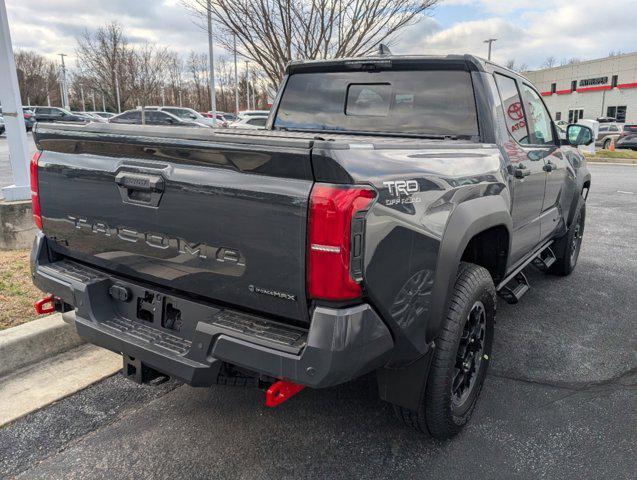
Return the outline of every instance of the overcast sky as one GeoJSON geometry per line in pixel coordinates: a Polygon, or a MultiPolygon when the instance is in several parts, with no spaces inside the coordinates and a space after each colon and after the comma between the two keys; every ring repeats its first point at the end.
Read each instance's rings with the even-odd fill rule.
{"type": "MultiPolygon", "coordinates": [[[[610,51],[628,52],[637,50],[637,0],[618,0],[610,2],[598,0],[448,0],[443,2],[417,24],[408,28],[393,48],[394,53],[428,54],[471,53],[486,56],[487,47],[482,40],[492,37],[499,40],[494,44],[493,59],[502,63],[512,59],[533,68],[538,68],[547,56],[555,56],[558,60],[574,57],[589,59],[606,56],[610,51]]],[[[75,47],[75,38],[85,29],[91,30],[111,20],[116,20],[126,27],[131,43],[151,41],[186,54],[191,50],[206,52],[206,34],[193,23],[193,19],[177,0],[6,0],[14,48],[30,49],[54,58],[56,53],[65,52],[72,58],[75,47]]]]}

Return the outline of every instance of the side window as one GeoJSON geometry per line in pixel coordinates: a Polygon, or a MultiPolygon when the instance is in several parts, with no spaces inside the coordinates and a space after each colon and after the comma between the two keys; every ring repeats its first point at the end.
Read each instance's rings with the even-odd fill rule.
{"type": "Polygon", "coordinates": [[[141,112],[135,111],[130,111],[125,113],[118,117],[118,120],[123,121],[131,121],[140,120],[141,118],[141,112]]]}
{"type": "Polygon", "coordinates": [[[158,124],[165,123],[165,119],[167,116],[161,112],[155,111],[146,111],[145,114],[145,119],[146,123],[151,124],[158,124]]]}
{"type": "Polygon", "coordinates": [[[267,119],[265,118],[254,118],[256,119],[252,119],[247,122],[249,125],[258,126],[265,126],[266,124],[267,119]]]}
{"type": "Polygon", "coordinates": [[[529,142],[526,119],[520,95],[515,82],[512,78],[499,74],[495,74],[495,78],[503,105],[507,128],[512,137],[520,144],[528,144],[529,142]]]}
{"type": "Polygon", "coordinates": [[[599,130],[600,134],[602,132],[607,132],[609,130],[609,126],[605,125],[600,125],[599,130]]]}
{"type": "Polygon", "coordinates": [[[553,132],[552,127],[552,123],[550,115],[537,92],[527,85],[523,85],[523,96],[525,100],[525,110],[529,123],[529,133],[530,143],[534,145],[545,145],[554,144],[553,132]]]}
{"type": "Polygon", "coordinates": [[[162,124],[169,124],[176,123],[176,122],[173,117],[165,113],[160,111],[155,111],[157,112],[151,112],[151,120],[153,123],[162,124]]]}

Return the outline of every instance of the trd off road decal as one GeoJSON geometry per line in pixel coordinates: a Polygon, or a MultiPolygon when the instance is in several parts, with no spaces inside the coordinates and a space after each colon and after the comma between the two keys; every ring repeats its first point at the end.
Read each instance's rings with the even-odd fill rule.
{"type": "Polygon", "coordinates": [[[383,185],[388,188],[389,197],[384,200],[385,205],[389,206],[394,205],[399,205],[419,203],[423,200],[421,198],[413,195],[415,193],[419,192],[420,188],[418,182],[415,180],[399,180],[395,181],[387,181],[383,182],[383,185]]]}

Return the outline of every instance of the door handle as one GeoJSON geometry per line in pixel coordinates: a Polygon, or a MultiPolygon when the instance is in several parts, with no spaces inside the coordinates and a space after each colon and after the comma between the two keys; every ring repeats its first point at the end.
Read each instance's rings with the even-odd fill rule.
{"type": "Polygon", "coordinates": [[[529,169],[522,165],[515,167],[514,172],[514,177],[518,179],[521,179],[530,175],[531,171],[529,169]]]}
{"type": "Polygon", "coordinates": [[[123,202],[128,203],[146,206],[157,207],[164,191],[165,183],[162,176],[125,172],[119,172],[114,180],[118,187],[123,202]]]}

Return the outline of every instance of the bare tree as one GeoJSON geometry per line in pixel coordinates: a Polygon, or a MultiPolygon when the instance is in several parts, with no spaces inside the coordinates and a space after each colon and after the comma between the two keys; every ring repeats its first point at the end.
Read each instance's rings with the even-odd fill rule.
{"type": "Polygon", "coordinates": [[[190,101],[194,108],[201,111],[210,109],[210,104],[208,90],[208,62],[206,54],[201,54],[191,51],[188,57],[186,64],[187,70],[190,76],[191,90],[190,101]]]}
{"type": "MultiPolygon", "coordinates": [[[[419,16],[434,6],[440,0],[303,0],[299,1],[285,0],[211,0],[211,13],[214,20],[222,28],[218,39],[227,51],[233,51],[233,35],[236,35],[239,50],[241,55],[259,65],[273,86],[278,85],[287,63],[295,59],[321,59],[337,57],[354,57],[368,54],[376,49],[381,42],[392,45],[400,31],[407,26],[419,20],[419,16]]],[[[181,0],[185,5],[202,17],[207,16],[207,0],[181,0]]]]}
{"type": "Polygon", "coordinates": [[[550,68],[554,67],[557,63],[557,61],[556,57],[552,56],[548,56],[541,65],[541,68],[550,68]]]}
{"type": "Polygon", "coordinates": [[[510,70],[517,72],[524,72],[528,70],[528,66],[526,63],[522,63],[518,65],[514,59],[510,59],[512,60],[508,60],[505,64],[506,65],[504,66],[510,70]]]}
{"type": "Polygon", "coordinates": [[[182,97],[183,95],[183,90],[184,78],[183,80],[184,63],[180,56],[175,52],[168,52],[167,79],[167,87],[168,85],[170,99],[173,105],[182,105],[183,101],[182,97]]]}
{"type": "Polygon", "coordinates": [[[50,101],[52,105],[62,105],[59,84],[58,69],[54,62],[50,61],[41,55],[31,51],[19,50],[14,53],[18,79],[23,105],[27,105],[29,103],[33,105],[46,105],[50,101]]]}
{"type": "Polygon", "coordinates": [[[572,65],[578,64],[581,63],[582,60],[580,58],[574,57],[569,58],[571,59],[562,59],[560,63],[561,66],[572,65]]]}
{"type": "Polygon", "coordinates": [[[132,82],[132,90],[135,97],[140,103],[142,110],[142,123],[145,123],[145,116],[144,107],[148,105],[151,99],[156,99],[165,78],[170,60],[170,56],[168,52],[165,48],[160,48],[148,43],[146,43],[133,50],[133,55],[129,57],[129,62],[128,67],[131,74],[132,82]]]}
{"type": "Polygon", "coordinates": [[[123,108],[131,105],[134,101],[131,96],[132,92],[132,73],[129,66],[133,60],[133,49],[129,46],[122,27],[117,22],[113,22],[99,28],[93,34],[86,30],[77,40],[78,45],[76,49],[78,68],[90,78],[90,87],[105,96],[108,106],[113,110],[117,110],[117,100],[116,85],[119,81],[120,100],[123,108]]]}

